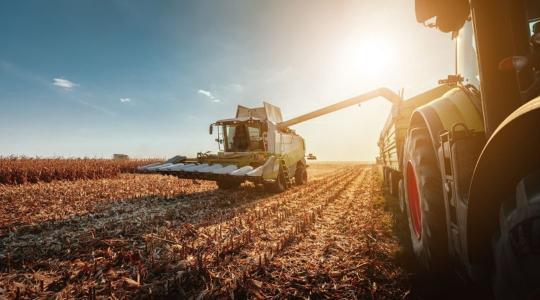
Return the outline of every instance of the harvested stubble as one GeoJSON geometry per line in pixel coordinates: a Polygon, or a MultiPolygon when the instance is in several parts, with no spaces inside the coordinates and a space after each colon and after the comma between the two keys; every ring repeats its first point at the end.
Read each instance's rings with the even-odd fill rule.
{"type": "Polygon", "coordinates": [[[193,180],[183,180],[168,176],[154,175],[120,174],[117,178],[111,179],[68,181],[57,181],[50,183],[42,183],[12,186],[8,185],[0,185],[0,237],[11,231],[20,230],[63,220],[72,220],[77,217],[105,212],[117,206],[126,207],[133,203],[138,204],[148,204],[154,201],[165,202],[187,195],[192,195],[215,189],[215,184],[203,181],[193,184],[193,180]]]}
{"type": "Polygon", "coordinates": [[[398,243],[391,233],[388,213],[375,203],[379,196],[375,173],[364,167],[353,167],[332,172],[326,177],[278,195],[269,195],[259,189],[249,188],[226,192],[218,190],[210,182],[197,185],[202,190],[167,199],[159,197],[142,198],[136,201],[119,201],[92,213],[62,221],[39,223],[28,228],[16,229],[0,240],[6,247],[1,259],[4,273],[0,273],[0,286],[8,287],[4,294],[12,298],[18,292],[29,297],[44,296],[76,297],[91,296],[129,297],[168,296],[180,298],[197,297],[210,298],[249,297],[253,298],[290,297],[349,298],[360,297],[392,298],[402,296],[407,289],[406,275],[391,259],[398,243]]]}
{"type": "Polygon", "coordinates": [[[119,160],[101,159],[79,158],[70,159],[62,158],[38,158],[16,157],[0,157],[0,184],[19,184],[43,182],[50,182],[54,180],[69,180],[90,179],[109,178],[114,177],[123,172],[131,172],[135,171],[136,167],[158,161],[154,159],[132,160],[119,160]]]}
{"type": "Polygon", "coordinates": [[[366,166],[370,164],[363,164],[356,162],[332,162],[312,161],[308,161],[309,176],[310,180],[319,179],[323,178],[333,173],[337,170],[342,169],[348,167],[352,165],[361,166],[366,166]]]}

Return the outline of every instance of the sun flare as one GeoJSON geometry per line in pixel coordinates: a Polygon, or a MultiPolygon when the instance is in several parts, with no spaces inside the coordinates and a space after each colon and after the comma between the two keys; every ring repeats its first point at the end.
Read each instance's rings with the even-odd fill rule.
{"type": "Polygon", "coordinates": [[[390,67],[394,60],[395,55],[394,51],[395,51],[394,45],[388,39],[380,38],[368,38],[356,40],[352,39],[348,41],[343,49],[343,53],[342,58],[344,63],[352,70],[349,71],[366,76],[374,76],[379,75],[390,67]]]}

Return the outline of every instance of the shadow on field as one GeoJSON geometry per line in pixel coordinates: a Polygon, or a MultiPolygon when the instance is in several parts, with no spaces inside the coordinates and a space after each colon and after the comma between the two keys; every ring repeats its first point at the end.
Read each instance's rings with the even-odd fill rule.
{"type": "MultiPolygon", "coordinates": [[[[10,253],[10,260],[11,268],[16,269],[23,267],[25,261],[30,260],[53,258],[62,258],[58,261],[68,261],[87,256],[94,251],[99,249],[116,248],[106,242],[111,239],[125,239],[131,242],[144,243],[144,235],[152,233],[155,228],[163,226],[168,228],[173,221],[178,227],[185,223],[195,227],[202,226],[207,226],[233,218],[238,212],[242,211],[252,204],[274,195],[258,187],[244,185],[236,190],[225,190],[215,189],[207,191],[173,195],[169,197],[151,196],[137,197],[120,200],[101,205],[91,212],[61,219],[43,221],[32,224],[25,223],[0,225],[0,232],[4,232],[0,237],[0,245],[4,245],[10,253]]],[[[8,268],[0,258],[0,272],[8,268]]],[[[0,250],[0,257],[3,257],[5,251],[0,250]]]]}
{"type": "Polygon", "coordinates": [[[421,266],[417,262],[412,247],[406,212],[402,213],[397,198],[384,192],[385,209],[391,212],[393,217],[393,233],[399,239],[400,248],[396,255],[396,262],[409,273],[410,287],[410,293],[404,298],[409,299],[493,299],[491,291],[489,287],[473,285],[462,280],[456,275],[452,275],[444,278],[445,279],[431,277],[424,272],[421,266]]]}
{"type": "Polygon", "coordinates": [[[180,193],[168,196],[154,195],[113,200],[107,203],[102,203],[90,212],[82,214],[72,215],[65,218],[59,216],[52,220],[41,221],[37,223],[15,222],[8,222],[1,225],[0,230],[0,239],[9,232],[16,231],[20,233],[35,233],[44,229],[51,229],[85,221],[98,219],[109,214],[110,211],[118,210],[121,207],[129,207],[130,213],[135,214],[149,208],[151,206],[157,208],[161,206],[165,208],[171,204],[181,202],[184,204],[199,208],[216,208],[216,214],[220,213],[219,209],[229,209],[242,206],[273,195],[259,187],[247,186],[242,186],[238,189],[233,191],[216,189],[206,191],[187,193],[180,193]]]}

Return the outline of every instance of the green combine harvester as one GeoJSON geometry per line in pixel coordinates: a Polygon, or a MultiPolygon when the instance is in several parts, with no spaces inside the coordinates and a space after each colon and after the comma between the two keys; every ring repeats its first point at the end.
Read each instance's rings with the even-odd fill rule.
{"type": "MultiPolygon", "coordinates": [[[[157,163],[140,167],[138,171],[146,173],[156,173],[186,178],[216,181],[220,189],[233,189],[239,187],[242,182],[248,181],[258,184],[262,184],[271,192],[282,192],[293,184],[301,185],[307,182],[307,167],[304,139],[289,127],[296,124],[381,96],[386,98],[394,103],[398,103],[402,100],[398,95],[387,89],[382,88],[337,103],[283,122],[280,108],[265,102],[262,107],[252,108],[238,106],[235,118],[223,119],[211,124],[209,130],[210,134],[216,134],[219,147],[218,153],[198,153],[196,158],[189,158],[185,156],[176,156],[163,163],[157,163]]],[[[315,159],[314,155],[308,154],[307,159],[315,159]]]]}

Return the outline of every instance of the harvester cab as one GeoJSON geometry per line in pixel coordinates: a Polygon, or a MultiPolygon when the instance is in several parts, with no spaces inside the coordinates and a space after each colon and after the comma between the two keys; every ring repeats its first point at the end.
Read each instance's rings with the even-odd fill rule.
{"type": "Polygon", "coordinates": [[[400,103],[401,97],[384,87],[331,105],[283,122],[281,109],[264,101],[262,107],[250,108],[239,105],[234,118],[218,120],[209,126],[209,133],[215,136],[219,151],[215,153],[198,153],[196,158],[188,158],[184,156],[176,156],[163,163],[147,165],[139,168],[140,172],[172,175],[182,178],[209,180],[215,180],[221,189],[228,189],[237,188],[242,182],[247,181],[264,185],[266,189],[275,192],[282,192],[293,184],[301,185],[307,182],[307,166],[306,159],[312,160],[317,158],[311,154],[306,156],[304,139],[293,130],[290,126],[381,96],[395,103],[400,103]]]}
{"type": "MultiPolygon", "coordinates": [[[[214,134],[214,128],[217,128],[217,140],[220,152],[221,153],[258,152],[264,152],[275,146],[276,135],[281,134],[275,130],[277,124],[282,122],[281,112],[279,108],[268,103],[264,102],[263,107],[251,108],[242,106],[238,106],[235,118],[219,120],[210,125],[210,134],[214,134]]],[[[276,152],[273,148],[271,152],[276,152]]]]}

